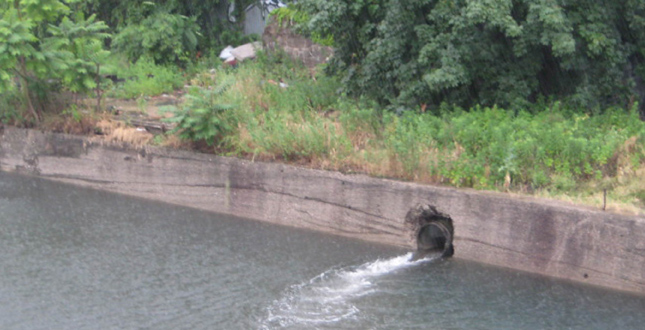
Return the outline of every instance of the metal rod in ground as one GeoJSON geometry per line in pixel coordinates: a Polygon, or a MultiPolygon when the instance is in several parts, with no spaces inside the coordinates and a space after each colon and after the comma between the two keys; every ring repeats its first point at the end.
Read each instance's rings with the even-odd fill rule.
{"type": "Polygon", "coordinates": [[[605,211],[606,209],[606,201],[607,193],[607,189],[603,189],[603,206],[602,210],[605,211]]]}

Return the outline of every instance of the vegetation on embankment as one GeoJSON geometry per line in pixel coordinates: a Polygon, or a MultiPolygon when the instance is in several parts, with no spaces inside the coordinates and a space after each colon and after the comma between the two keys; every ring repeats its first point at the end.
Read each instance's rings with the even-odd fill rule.
{"type": "Polygon", "coordinates": [[[338,82],[334,77],[315,75],[283,58],[262,56],[256,63],[245,63],[236,69],[223,69],[196,76],[201,86],[194,86],[182,106],[176,109],[177,133],[203,150],[257,160],[281,161],[322,169],[364,173],[371,175],[427,183],[512,192],[569,200],[603,207],[603,189],[608,192],[608,208],[641,213],[645,199],[645,122],[640,120],[636,105],[630,109],[610,108],[593,115],[577,109],[569,109],[556,102],[519,109],[503,109],[495,107],[476,107],[468,109],[445,105],[433,111],[410,111],[400,114],[382,110],[374,103],[337,94],[338,82]]]}
{"type": "MultiPolygon", "coordinates": [[[[462,187],[496,190],[567,199],[602,207],[604,190],[608,195],[608,208],[642,212],[645,202],[645,125],[639,116],[639,102],[645,90],[641,78],[645,65],[645,8],[640,1],[620,0],[607,9],[602,2],[572,1],[569,6],[543,6],[530,0],[507,3],[409,1],[403,6],[401,1],[304,0],[282,12],[282,18],[297,21],[302,32],[335,47],[335,55],[324,74],[301,67],[280,54],[260,54],[258,61],[241,63],[237,68],[223,67],[216,55],[224,44],[245,42],[238,25],[217,16],[228,9],[226,1],[145,2],[129,0],[113,7],[109,1],[19,1],[0,3],[0,123],[75,133],[115,133],[112,139],[191,147],[203,151],[261,160],[282,161],[311,167],[462,187]],[[129,137],[125,124],[112,124],[106,99],[135,99],[139,112],[150,112],[149,97],[164,93],[178,95],[171,103],[184,102],[166,110],[179,127],[168,135],[129,137]]],[[[256,0],[235,1],[244,7],[256,0]]]]}

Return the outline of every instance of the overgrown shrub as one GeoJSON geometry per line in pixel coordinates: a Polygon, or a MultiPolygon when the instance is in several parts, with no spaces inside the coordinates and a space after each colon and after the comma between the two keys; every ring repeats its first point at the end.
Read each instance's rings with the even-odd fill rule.
{"type": "Polygon", "coordinates": [[[594,199],[594,193],[609,187],[612,201],[619,198],[635,206],[642,195],[642,172],[645,168],[645,123],[639,120],[637,103],[627,111],[623,108],[609,108],[599,111],[571,107],[559,102],[542,101],[539,105],[522,108],[509,108],[477,106],[465,109],[445,103],[437,107],[397,113],[385,110],[369,98],[352,98],[337,91],[338,81],[333,77],[322,78],[284,59],[261,54],[257,62],[245,62],[236,68],[223,68],[206,72],[191,81],[201,87],[192,91],[187,103],[177,111],[178,133],[202,147],[208,143],[220,153],[238,155],[255,159],[286,161],[320,168],[364,172],[373,175],[480,189],[504,190],[573,196],[582,194],[594,199]],[[227,89],[209,87],[234,78],[235,82],[227,89]],[[210,104],[235,105],[235,109],[211,107],[210,104]],[[193,97],[213,102],[194,102],[193,97]]]}
{"type": "Polygon", "coordinates": [[[64,90],[84,94],[96,88],[100,75],[101,66],[109,53],[104,48],[103,41],[110,36],[105,31],[108,27],[92,15],[86,18],[81,13],[70,8],[73,1],[39,0],[0,1],[0,77],[0,92],[16,88],[20,88],[25,109],[25,120],[38,122],[43,114],[41,110],[48,107],[39,107],[36,102],[45,98],[50,91],[46,88],[36,89],[46,85],[59,87],[64,90]]]}
{"type": "Polygon", "coordinates": [[[344,154],[351,149],[349,142],[339,129],[334,123],[315,120],[316,116],[308,112],[293,113],[277,109],[269,109],[268,111],[260,115],[258,119],[248,123],[247,128],[256,148],[255,152],[273,156],[288,161],[303,162],[310,162],[327,158],[332,154],[344,154]]]}
{"type": "Polygon", "coordinates": [[[9,88],[0,93],[0,123],[5,124],[22,125],[23,123],[24,114],[22,113],[25,108],[23,104],[24,101],[21,96],[18,90],[14,88],[9,88]]]}
{"type": "Polygon", "coordinates": [[[234,2],[236,10],[232,15],[236,17],[237,22],[242,22],[246,7],[257,0],[189,0],[185,1],[165,0],[152,1],[136,0],[87,0],[75,2],[75,7],[89,15],[95,14],[109,25],[112,33],[119,36],[119,49],[125,51],[134,61],[144,53],[154,58],[157,63],[171,63],[185,65],[202,55],[214,50],[218,53],[227,45],[239,45],[256,39],[243,34],[241,24],[229,21],[227,17],[230,2],[234,2]]]}
{"type": "Polygon", "coordinates": [[[277,8],[270,13],[270,18],[275,21],[281,26],[288,26],[296,31],[300,34],[309,37],[315,43],[330,47],[334,45],[334,40],[332,35],[330,34],[324,36],[319,33],[321,32],[312,32],[309,28],[308,24],[310,20],[310,17],[308,13],[299,9],[295,4],[289,4],[288,6],[277,8]]]}
{"type": "Polygon", "coordinates": [[[335,42],[335,54],[329,69],[343,77],[347,91],[372,97],[392,109],[436,108],[443,101],[469,108],[477,104],[521,108],[544,97],[553,97],[565,101],[579,109],[602,109],[615,104],[624,108],[635,100],[645,99],[645,85],[641,78],[645,71],[645,4],[642,0],[596,1],[583,0],[455,1],[433,0],[301,0],[296,4],[309,15],[309,30],[324,36],[332,36],[335,42]]]}
{"type": "Polygon", "coordinates": [[[222,83],[219,87],[213,88],[192,87],[186,97],[184,102],[180,107],[176,107],[169,109],[174,113],[173,117],[165,121],[177,123],[177,127],[172,131],[179,134],[179,138],[195,142],[204,142],[209,146],[216,144],[221,147],[237,128],[236,117],[228,115],[230,111],[236,108],[234,104],[223,103],[221,98],[223,94],[230,85],[222,83]]]}
{"type": "Polygon", "coordinates": [[[123,81],[117,83],[109,93],[113,97],[130,99],[145,96],[152,96],[164,93],[169,93],[183,86],[185,79],[176,67],[160,65],[155,64],[153,60],[147,57],[143,57],[133,64],[113,65],[114,69],[114,75],[123,81]]]}
{"type": "Polygon", "coordinates": [[[112,45],[115,51],[126,54],[130,61],[135,62],[145,56],[153,59],[156,64],[165,64],[172,63],[176,65],[185,65],[194,58],[198,43],[199,27],[196,23],[196,19],[176,14],[172,14],[161,11],[157,11],[139,22],[128,25],[115,36],[112,45]]]}
{"type": "Polygon", "coordinates": [[[318,111],[322,111],[327,109],[335,104],[338,98],[336,81],[332,78],[322,78],[317,81],[307,80],[287,80],[283,79],[267,83],[264,89],[272,103],[284,111],[301,111],[305,110],[318,111]]]}
{"type": "MultiPolygon", "coordinates": [[[[505,109],[476,107],[467,112],[458,109],[439,117],[429,114],[404,113],[400,118],[394,117],[390,124],[386,124],[386,144],[399,159],[410,176],[419,171],[426,171],[438,174],[453,185],[482,188],[508,186],[570,190],[578,183],[616,176],[618,158],[627,139],[641,135],[645,128],[645,124],[638,119],[638,112],[635,107],[628,113],[619,109],[611,109],[602,114],[593,116],[578,114],[566,117],[557,109],[545,110],[534,115],[522,110],[515,114],[505,109]],[[431,154],[431,163],[419,164],[425,154],[431,154]]],[[[640,164],[645,158],[641,141],[640,149],[634,148],[631,155],[633,163],[640,164]]]]}

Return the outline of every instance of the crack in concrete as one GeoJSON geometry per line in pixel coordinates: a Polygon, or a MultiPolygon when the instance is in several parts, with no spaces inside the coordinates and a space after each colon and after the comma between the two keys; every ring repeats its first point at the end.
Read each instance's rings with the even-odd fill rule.
{"type": "MultiPolygon", "coordinates": [[[[269,189],[262,185],[246,186],[239,185],[235,186],[231,186],[230,189],[253,190],[274,194],[281,195],[304,200],[309,200],[324,204],[328,204],[337,207],[343,208],[347,210],[367,215],[382,220],[391,221],[390,219],[355,208],[349,205],[345,205],[307,196],[302,197],[297,195],[280,191],[276,191],[269,189]]],[[[126,182],[120,181],[104,180],[94,179],[72,175],[50,174],[44,174],[43,177],[47,177],[61,179],[66,179],[82,181],[92,183],[107,185],[138,185],[149,184],[146,182],[142,182],[130,181],[126,182]]],[[[215,188],[225,188],[226,184],[182,184],[160,183],[155,185],[174,187],[184,187],[215,188]]],[[[397,230],[396,226],[378,222],[383,226],[390,229],[397,230]]]]}
{"type": "Polygon", "coordinates": [[[642,266],[645,261],[645,247],[637,239],[645,234],[644,217],[626,217],[579,209],[565,205],[533,200],[519,200],[499,195],[437,187],[316,170],[297,168],[280,163],[266,164],[215,156],[154,148],[134,151],[126,146],[114,146],[84,142],[81,157],[65,162],[55,159],[59,149],[64,154],[77,153],[78,147],[64,149],[70,142],[85,140],[79,137],[49,138],[50,134],[26,130],[8,129],[0,137],[0,169],[38,175],[42,177],[95,188],[219,212],[246,214],[256,206],[254,215],[266,220],[394,245],[409,246],[406,234],[408,230],[396,215],[403,215],[413,204],[430,202],[443,207],[454,216],[457,229],[462,223],[466,228],[495,225],[510,232],[482,231],[469,235],[480,239],[455,237],[456,242],[462,242],[464,249],[463,257],[472,260],[488,255],[488,263],[635,292],[645,292],[645,279],[642,266]],[[231,180],[233,209],[222,204],[226,178],[231,180]],[[525,225],[502,227],[518,217],[535,222],[530,228],[525,225]],[[585,280],[576,277],[579,271],[597,275],[585,280]],[[137,160],[137,165],[121,162],[124,156],[137,160]],[[53,148],[50,144],[62,144],[60,149],[53,148]],[[610,236],[612,241],[611,247],[605,242],[610,236]],[[112,173],[105,166],[118,170],[112,173]],[[550,229],[557,226],[557,235],[550,229]],[[75,166],[59,170],[68,164],[75,166]],[[135,155],[146,158],[146,163],[135,155]]]}

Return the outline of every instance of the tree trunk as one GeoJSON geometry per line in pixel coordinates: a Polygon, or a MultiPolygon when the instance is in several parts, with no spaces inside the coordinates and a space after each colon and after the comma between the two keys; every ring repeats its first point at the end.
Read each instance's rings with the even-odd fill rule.
{"type": "Polygon", "coordinates": [[[96,111],[99,112],[101,111],[101,102],[102,94],[100,86],[100,64],[96,62],[96,88],[97,102],[97,106],[96,111]]]}
{"type": "Polygon", "coordinates": [[[40,117],[38,113],[34,107],[31,100],[29,86],[28,75],[27,71],[24,57],[20,57],[19,62],[20,68],[21,90],[27,104],[28,109],[34,118],[37,124],[41,123],[40,122],[40,117]]]}

